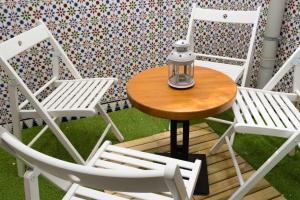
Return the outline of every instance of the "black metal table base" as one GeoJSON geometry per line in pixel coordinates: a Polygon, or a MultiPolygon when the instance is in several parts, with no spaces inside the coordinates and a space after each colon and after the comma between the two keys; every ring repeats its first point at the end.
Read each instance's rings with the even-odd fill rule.
{"type": "Polygon", "coordinates": [[[189,154],[189,120],[179,121],[175,120],[171,120],[171,145],[170,154],[163,154],[169,156],[171,156],[170,157],[193,162],[197,159],[201,160],[202,161],[200,173],[197,182],[194,193],[196,195],[208,195],[209,193],[208,175],[207,172],[206,155],[204,154],[189,154]],[[178,145],[177,140],[177,127],[178,123],[182,123],[183,125],[183,131],[182,138],[183,136],[182,145],[178,145]]]}

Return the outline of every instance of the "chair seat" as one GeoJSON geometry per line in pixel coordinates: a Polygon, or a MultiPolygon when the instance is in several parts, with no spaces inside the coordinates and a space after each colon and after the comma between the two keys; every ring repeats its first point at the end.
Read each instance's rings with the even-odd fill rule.
{"type": "MultiPolygon", "coordinates": [[[[162,168],[164,169],[166,164],[170,162],[175,163],[180,167],[181,174],[184,179],[184,183],[186,187],[187,194],[192,197],[197,180],[198,175],[200,171],[201,161],[197,161],[194,163],[180,160],[158,155],[142,152],[126,148],[119,147],[109,144],[109,142],[105,142],[99,149],[92,159],[89,161],[87,165],[99,168],[112,169],[124,169],[127,171],[140,171],[160,169],[162,168]]],[[[69,199],[78,199],[119,200],[130,199],[134,198],[141,199],[154,200],[152,199],[161,200],[168,200],[172,199],[171,194],[167,192],[158,194],[154,193],[130,193],[118,192],[120,193],[112,192],[103,192],[81,186],[77,184],[73,184],[65,195],[64,200],[69,199]]]]}
{"type": "Polygon", "coordinates": [[[217,71],[219,71],[227,75],[233,80],[236,82],[240,79],[243,73],[243,66],[226,64],[215,62],[205,61],[199,60],[195,60],[195,66],[207,67],[208,68],[213,69],[217,71]]]}
{"type": "Polygon", "coordinates": [[[240,87],[237,94],[236,100],[233,106],[233,111],[235,115],[237,122],[236,126],[236,130],[240,132],[251,133],[260,133],[265,135],[269,135],[281,137],[288,137],[297,130],[300,130],[300,114],[298,110],[291,101],[285,93],[275,92],[256,89],[246,88],[240,87]]]}
{"type": "MultiPolygon", "coordinates": [[[[54,117],[67,116],[87,116],[96,114],[97,112],[95,108],[96,104],[100,102],[101,99],[114,82],[116,80],[113,78],[92,78],[90,79],[80,79],[61,81],[58,87],[48,96],[41,102],[42,106],[54,117]]],[[[26,110],[26,114],[35,113],[37,112],[34,110],[26,110]]]]}

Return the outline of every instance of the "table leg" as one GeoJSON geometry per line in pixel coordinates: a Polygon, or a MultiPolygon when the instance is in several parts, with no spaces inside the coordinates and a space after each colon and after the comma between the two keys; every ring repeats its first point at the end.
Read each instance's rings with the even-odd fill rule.
{"type": "Polygon", "coordinates": [[[182,156],[184,160],[189,160],[189,121],[183,121],[183,139],[182,152],[182,156]]]}
{"type": "Polygon", "coordinates": [[[170,148],[171,154],[162,154],[170,157],[193,162],[197,159],[201,160],[202,162],[201,170],[198,179],[197,183],[195,188],[194,195],[198,195],[200,194],[205,195],[209,194],[208,177],[207,167],[206,162],[206,158],[205,154],[189,154],[189,120],[179,121],[175,120],[171,120],[171,128],[170,132],[171,146],[170,148]],[[177,127],[178,123],[182,123],[183,125],[183,136],[182,145],[178,145],[177,136],[177,127]]]}
{"type": "Polygon", "coordinates": [[[177,158],[177,121],[171,120],[170,137],[171,143],[170,147],[171,157],[176,158],[177,158]]]}
{"type": "Polygon", "coordinates": [[[170,129],[171,135],[171,157],[176,158],[178,158],[184,160],[189,160],[189,120],[181,121],[171,120],[171,131],[170,129]],[[183,125],[183,140],[182,145],[178,145],[177,140],[177,124],[181,122],[183,125]]]}

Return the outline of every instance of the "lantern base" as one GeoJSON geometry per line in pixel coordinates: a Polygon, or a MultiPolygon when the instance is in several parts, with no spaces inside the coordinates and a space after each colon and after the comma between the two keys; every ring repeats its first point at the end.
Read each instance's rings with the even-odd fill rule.
{"type": "Polygon", "coordinates": [[[193,79],[190,84],[186,84],[182,85],[184,84],[178,85],[171,83],[173,82],[168,81],[169,86],[176,89],[187,89],[193,87],[195,85],[195,81],[193,79]]]}

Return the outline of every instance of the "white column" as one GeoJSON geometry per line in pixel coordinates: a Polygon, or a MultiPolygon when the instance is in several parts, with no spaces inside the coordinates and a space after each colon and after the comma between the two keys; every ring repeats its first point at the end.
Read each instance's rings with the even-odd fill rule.
{"type": "Polygon", "coordinates": [[[278,41],[280,36],[281,29],[285,7],[287,0],[271,0],[269,6],[268,17],[267,24],[264,36],[265,37],[263,49],[262,54],[262,60],[261,65],[258,76],[258,83],[257,87],[259,88],[263,88],[263,87],[271,78],[272,77],[275,64],[278,45],[278,41]]]}

